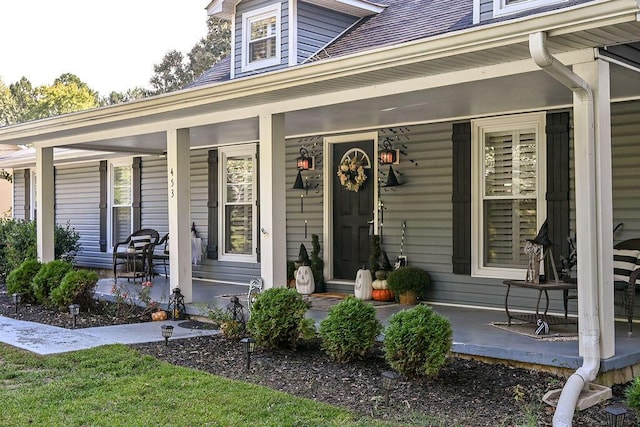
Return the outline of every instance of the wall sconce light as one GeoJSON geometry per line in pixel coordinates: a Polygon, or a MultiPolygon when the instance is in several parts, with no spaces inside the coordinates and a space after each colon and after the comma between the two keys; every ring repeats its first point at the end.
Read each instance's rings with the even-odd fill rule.
{"type": "Polygon", "coordinates": [[[314,157],[308,155],[308,150],[302,146],[299,151],[300,155],[296,160],[297,164],[297,170],[314,170],[314,157]]]}
{"type": "Polygon", "coordinates": [[[73,327],[75,330],[77,323],[77,317],[79,314],[80,309],[80,305],[76,304],[72,304],[68,307],[70,312],[70,313],[73,317],[73,327]]]}
{"type": "Polygon", "coordinates": [[[391,140],[387,137],[382,143],[382,148],[379,152],[379,160],[381,165],[392,164],[399,164],[399,149],[392,149],[391,140]]]}

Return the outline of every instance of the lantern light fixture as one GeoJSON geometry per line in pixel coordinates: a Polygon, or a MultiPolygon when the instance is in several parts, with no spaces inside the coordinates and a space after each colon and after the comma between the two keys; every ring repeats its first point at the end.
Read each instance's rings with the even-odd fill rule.
{"type": "Polygon", "coordinates": [[[255,341],[253,338],[249,337],[245,337],[240,340],[241,343],[243,347],[243,351],[245,355],[246,361],[246,371],[250,371],[251,358],[251,354],[254,352],[255,348],[255,341]]]}
{"type": "Polygon", "coordinates": [[[184,296],[181,292],[179,287],[174,288],[170,297],[168,306],[168,310],[171,316],[175,320],[182,320],[186,318],[186,309],[184,301],[184,296]]]}
{"type": "Polygon", "coordinates": [[[314,157],[309,155],[308,150],[304,147],[299,148],[300,157],[296,158],[297,168],[299,171],[304,170],[314,170],[314,157]]]}
{"type": "Polygon", "coordinates": [[[75,329],[77,325],[77,317],[79,314],[80,309],[80,305],[73,303],[75,304],[72,304],[68,307],[71,315],[73,316],[73,328],[75,329]]]}
{"type": "Polygon", "coordinates": [[[390,393],[395,387],[397,383],[400,376],[397,372],[393,371],[385,371],[381,373],[382,379],[382,385],[385,392],[385,406],[389,407],[389,397],[390,393]]]}
{"type": "Polygon", "coordinates": [[[608,426],[613,427],[620,427],[624,426],[627,411],[624,407],[617,405],[610,405],[605,408],[605,412],[607,413],[608,426]]]}
{"type": "Polygon", "coordinates": [[[19,313],[18,312],[18,305],[20,304],[21,300],[21,294],[19,293],[13,293],[12,295],[13,301],[15,308],[15,314],[19,313]]]}
{"type": "Polygon", "coordinates": [[[391,139],[387,138],[382,142],[382,148],[378,154],[379,160],[381,165],[392,164],[399,164],[399,149],[392,149],[391,139]]]}
{"type": "Polygon", "coordinates": [[[173,332],[174,326],[170,325],[162,325],[161,328],[161,333],[165,340],[165,345],[168,346],[168,341],[171,336],[172,336],[173,332]]]}

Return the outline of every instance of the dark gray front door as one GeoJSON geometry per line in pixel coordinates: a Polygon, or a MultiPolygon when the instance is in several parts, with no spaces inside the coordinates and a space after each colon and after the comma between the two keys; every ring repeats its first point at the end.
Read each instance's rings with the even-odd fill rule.
{"type": "Polygon", "coordinates": [[[333,273],[334,279],[355,280],[357,270],[368,263],[370,247],[369,223],[373,218],[373,204],[375,184],[375,179],[372,168],[365,168],[366,180],[357,192],[347,190],[341,183],[336,173],[345,153],[353,153],[353,149],[360,149],[367,155],[371,162],[375,161],[372,141],[362,141],[364,142],[344,143],[336,144],[333,149],[332,170],[334,175],[333,182],[333,273]]]}

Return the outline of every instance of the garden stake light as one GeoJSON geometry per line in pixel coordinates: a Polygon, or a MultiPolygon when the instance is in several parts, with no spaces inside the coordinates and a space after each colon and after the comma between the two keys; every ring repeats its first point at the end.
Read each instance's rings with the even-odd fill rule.
{"type": "Polygon", "coordinates": [[[165,339],[165,345],[168,346],[168,341],[171,336],[172,336],[174,327],[171,325],[162,325],[161,328],[162,335],[165,339]]]}
{"type": "Polygon", "coordinates": [[[19,313],[18,312],[18,306],[21,300],[21,294],[19,293],[13,293],[12,295],[13,301],[15,308],[15,314],[19,313]]]}
{"type": "Polygon", "coordinates": [[[605,408],[605,412],[607,413],[608,426],[613,427],[620,427],[624,426],[625,418],[627,411],[624,407],[616,405],[610,405],[605,408]]]}
{"type": "Polygon", "coordinates": [[[395,386],[400,376],[397,372],[391,371],[385,371],[381,374],[382,378],[382,385],[385,392],[385,406],[389,407],[389,396],[391,392],[395,386]]]}
{"type": "Polygon", "coordinates": [[[80,305],[76,304],[73,304],[68,307],[71,315],[73,316],[73,327],[75,330],[77,323],[77,317],[79,313],[80,309],[80,305]]]}
{"type": "Polygon", "coordinates": [[[249,337],[249,338],[246,337],[240,340],[243,346],[243,350],[246,358],[246,367],[247,371],[250,371],[251,355],[254,351],[255,347],[255,341],[254,339],[249,337]]]}

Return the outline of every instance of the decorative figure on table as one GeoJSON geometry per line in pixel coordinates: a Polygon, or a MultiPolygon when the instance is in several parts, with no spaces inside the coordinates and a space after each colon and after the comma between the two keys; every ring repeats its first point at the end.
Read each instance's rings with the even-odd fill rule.
{"type": "Polygon", "coordinates": [[[524,251],[529,257],[528,267],[525,281],[538,285],[540,282],[540,263],[545,257],[549,258],[556,283],[559,281],[552,252],[552,243],[549,238],[548,231],[548,222],[545,220],[538,233],[534,239],[527,239],[527,243],[525,245],[524,251]]]}

